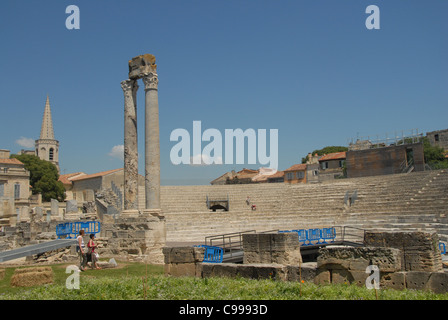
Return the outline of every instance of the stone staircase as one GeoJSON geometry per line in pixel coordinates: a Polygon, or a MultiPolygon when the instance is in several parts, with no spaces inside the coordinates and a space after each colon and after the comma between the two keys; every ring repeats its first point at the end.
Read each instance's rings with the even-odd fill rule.
{"type": "MultiPolygon", "coordinates": [[[[439,170],[401,174],[336,180],[318,184],[308,184],[290,185],[281,183],[202,186],[161,186],[161,206],[166,218],[167,242],[193,242],[202,243],[206,236],[250,230],[264,231],[278,229],[318,228],[336,225],[345,225],[363,228],[387,228],[402,229],[406,228],[435,229],[441,234],[448,235],[448,170],[439,170]],[[212,212],[206,208],[206,196],[210,198],[230,199],[230,210],[212,212]],[[350,206],[344,205],[344,197],[347,191],[352,193],[357,190],[357,200],[350,206]],[[253,212],[246,203],[247,195],[258,208],[253,212]]],[[[139,207],[144,208],[144,190],[139,191],[139,207]]]]}

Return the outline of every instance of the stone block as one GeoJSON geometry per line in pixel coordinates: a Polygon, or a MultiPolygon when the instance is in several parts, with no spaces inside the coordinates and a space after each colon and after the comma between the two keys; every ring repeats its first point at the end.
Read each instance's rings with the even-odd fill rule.
{"type": "Polygon", "coordinates": [[[202,277],[228,277],[232,278],[239,277],[254,279],[265,279],[286,280],[286,267],[282,265],[276,264],[240,264],[224,263],[220,264],[202,263],[202,277]]]}
{"type": "Polygon", "coordinates": [[[323,284],[330,284],[331,282],[331,275],[330,270],[322,268],[318,268],[317,270],[316,268],[316,275],[314,279],[314,283],[318,285],[323,284]]]}
{"type": "Polygon", "coordinates": [[[437,294],[442,293],[447,293],[448,291],[448,273],[444,272],[432,272],[430,276],[428,281],[426,285],[426,289],[430,290],[437,294]]]}
{"type": "Polygon", "coordinates": [[[150,73],[156,73],[157,66],[155,63],[156,60],[154,55],[150,54],[145,54],[132,58],[129,62],[129,79],[137,79],[141,78],[150,73]]]}
{"type": "Polygon", "coordinates": [[[397,248],[401,250],[402,262],[402,271],[418,271],[437,272],[443,270],[441,255],[438,246],[439,239],[437,233],[433,231],[366,231],[365,234],[364,242],[366,246],[397,248]]]}
{"type": "Polygon", "coordinates": [[[430,277],[431,273],[427,272],[419,271],[408,271],[406,274],[406,286],[408,289],[423,290],[426,288],[426,285],[430,277]]]}
{"type": "Polygon", "coordinates": [[[286,266],[286,280],[289,281],[299,281],[301,280],[310,282],[314,282],[317,272],[317,267],[316,263],[310,262],[312,263],[304,263],[300,266],[294,265],[295,266],[290,265],[286,266]]]}
{"type": "Polygon", "coordinates": [[[66,202],[66,213],[78,213],[78,208],[77,201],[75,200],[69,200],[67,201],[66,202]]]}
{"type": "Polygon", "coordinates": [[[401,272],[397,272],[385,273],[380,275],[380,288],[385,288],[397,290],[402,290],[406,288],[406,272],[399,271],[401,272]]]}
{"type": "Polygon", "coordinates": [[[364,272],[369,265],[377,265],[381,272],[393,272],[401,270],[401,255],[399,249],[389,248],[361,247],[357,248],[349,247],[327,247],[319,250],[319,254],[317,260],[317,267],[319,268],[342,269],[360,271],[364,272]]]}
{"type": "Polygon", "coordinates": [[[259,263],[269,264],[270,263],[286,265],[297,265],[302,262],[302,259],[300,251],[300,246],[297,233],[258,233],[256,234],[243,234],[244,264],[259,263]]]}
{"type": "Polygon", "coordinates": [[[198,265],[195,263],[171,263],[169,264],[165,264],[164,267],[164,271],[166,275],[169,275],[177,277],[186,276],[199,276],[200,274],[198,271],[198,265]]]}
{"type": "Polygon", "coordinates": [[[205,249],[198,247],[165,247],[162,251],[164,256],[164,260],[165,264],[176,263],[195,263],[202,262],[204,257],[204,253],[205,249]]]}

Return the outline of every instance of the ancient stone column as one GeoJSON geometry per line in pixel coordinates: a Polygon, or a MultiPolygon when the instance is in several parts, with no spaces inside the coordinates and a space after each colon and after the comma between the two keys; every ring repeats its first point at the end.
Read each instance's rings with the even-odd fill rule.
{"type": "Polygon", "coordinates": [[[124,209],[123,213],[138,213],[138,145],[137,122],[137,114],[136,95],[138,88],[137,81],[128,79],[121,82],[121,86],[124,93],[124,209]]]}
{"type": "Polygon", "coordinates": [[[157,73],[151,72],[142,77],[145,87],[145,193],[146,199],[145,205],[146,211],[154,211],[150,213],[154,213],[160,212],[160,153],[159,130],[159,118],[158,95],[158,78],[157,73]]]}

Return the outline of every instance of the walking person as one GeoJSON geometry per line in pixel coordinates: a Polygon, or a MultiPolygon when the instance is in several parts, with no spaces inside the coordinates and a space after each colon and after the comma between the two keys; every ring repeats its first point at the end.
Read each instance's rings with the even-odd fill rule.
{"type": "Polygon", "coordinates": [[[83,237],[84,235],[84,230],[80,230],[77,239],[78,245],[77,247],[80,259],[80,270],[83,271],[87,263],[87,254],[85,250],[85,246],[83,237]]]}
{"type": "Polygon", "coordinates": [[[96,269],[102,269],[97,265],[98,259],[98,253],[95,252],[95,248],[98,246],[94,243],[94,234],[90,234],[90,239],[87,246],[88,246],[88,252],[90,253],[91,257],[91,266],[92,270],[95,266],[96,269]]]}

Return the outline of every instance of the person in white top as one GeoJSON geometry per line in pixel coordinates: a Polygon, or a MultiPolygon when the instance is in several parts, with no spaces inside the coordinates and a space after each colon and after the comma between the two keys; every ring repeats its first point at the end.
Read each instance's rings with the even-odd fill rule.
{"type": "Polygon", "coordinates": [[[85,249],[84,241],[83,238],[84,234],[84,230],[80,230],[77,239],[78,243],[78,247],[80,259],[80,270],[83,271],[87,263],[87,255],[85,249]]]}

